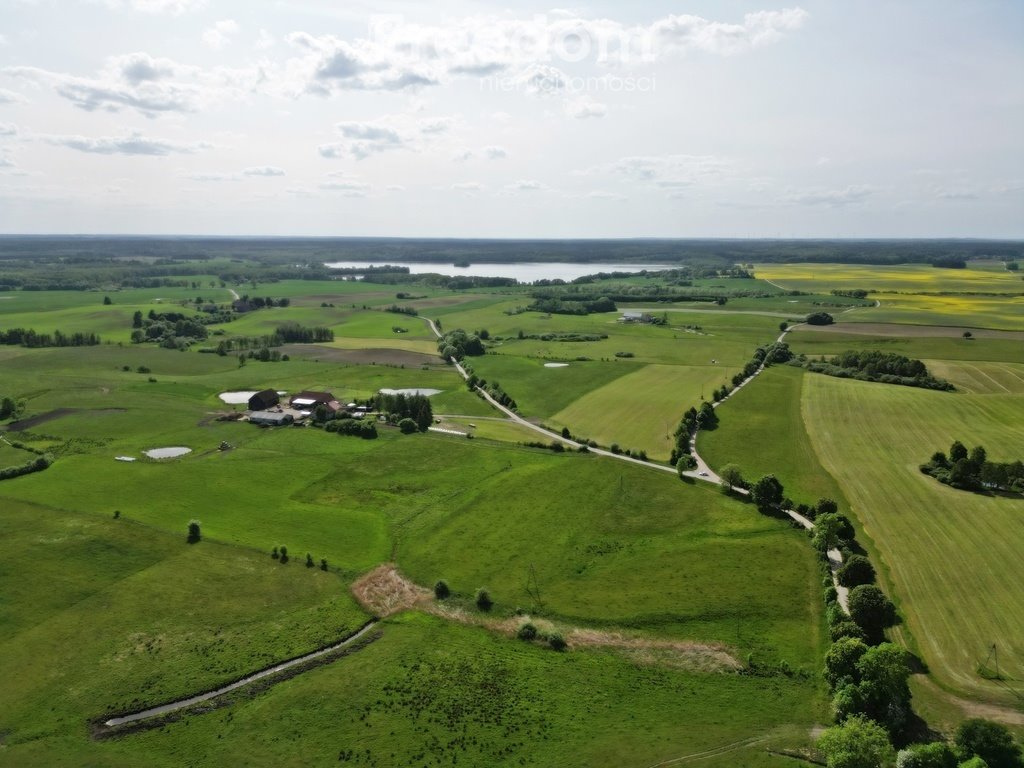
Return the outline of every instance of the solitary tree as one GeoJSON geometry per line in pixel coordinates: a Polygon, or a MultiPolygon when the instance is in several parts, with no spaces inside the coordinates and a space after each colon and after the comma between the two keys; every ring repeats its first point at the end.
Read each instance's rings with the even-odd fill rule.
{"type": "Polygon", "coordinates": [[[493,602],[487,590],[481,587],[476,594],[476,605],[480,611],[490,611],[493,606],[493,602]]]}
{"type": "Polygon", "coordinates": [[[328,570],[328,562],[325,557],[320,560],[320,568],[323,572],[328,570]]]}
{"type": "Polygon", "coordinates": [[[281,564],[287,563],[288,559],[288,551],[286,546],[283,545],[279,547],[280,556],[279,560],[281,564]]]}
{"type": "Polygon", "coordinates": [[[187,542],[194,544],[201,540],[201,532],[200,521],[193,519],[188,524],[188,531],[187,542]]]}
{"type": "Polygon", "coordinates": [[[104,296],[103,303],[104,305],[108,306],[114,304],[109,296],[104,296]]]}
{"type": "Polygon", "coordinates": [[[558,633],[552,633],[548,635],[548,642],[551,648],[556,651],[561,651],[566,648],[567,644],[562,635],[558,633]]]}
{"type": "Polygon", "coordinates": [[[784,490],[782,485],[772,473],[758,480],[751,489],[751,498],[760,511],[765,512],[776,509],[780,506],[784,497],[784,490]]]}
{"type": "Polygon", "coordinates": [[[740,467],[732,462],[722,467],[719,473],[724,490],[732,491],[735,487],[743,485],[743,479],[740,467]]]}
{"type": "Polygon", "coordinates": [[[434,590],[435,598],[439,600],[447,599],[451,593],[449,586],[445,580],[439,580],[434,586],[434,590]]]}
{"type": "Polygon", "coordinates": [[[818,747],[825,756],[827,768],[891,768],[895,763],[895,753],[886,732],[881,726],[862,716],[852,716],[841,725],[826,730],[819,739],[818,747]]]}
{"type": "Polygon", "coordinates": [[[306,557],[306,564],[305,562],[307,568],[313,568],[315,565],[312,554],[307,552],[306,557]]]}

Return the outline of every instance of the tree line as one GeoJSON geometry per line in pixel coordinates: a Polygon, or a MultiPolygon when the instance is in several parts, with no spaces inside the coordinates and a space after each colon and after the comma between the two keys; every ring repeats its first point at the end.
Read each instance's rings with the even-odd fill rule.
{"type": "Polygon", "coordinates": [[[846,351],[827,359],[823,355],[819,361],[809,361],[804,364],[808,370],[840,378],[852,378],[857,380],[916,387],[942,391],[952,391],[956,388],[947,381],[933,376],[921,360],[909,358],[899,354],[876,351],[846,351]]]}
{"type": "Polygon", "coordinates": [[[969,451],[964,444],[957,440],[951,445],[948,456],[940,451],[934,453],[928,462],[919,467],[922,472],[935,478],[943,483],[962,490],[983,491],[991,489],[1019,493],[1024,493],[1024,462],[1017,460],[1013,462],[995,462],[988,459],[986,449],[979,445],[969,451]]]}
{"type": "Polygon", "coordinates": [[[95,346],[102,343],[100,337],[95,333],[77,332],[66,334],[59,330],[49,333],[38,333],[34,329],[12,328],[7,330],[0,330],[0,345],[19,346],[30,348],[95,346]]]}

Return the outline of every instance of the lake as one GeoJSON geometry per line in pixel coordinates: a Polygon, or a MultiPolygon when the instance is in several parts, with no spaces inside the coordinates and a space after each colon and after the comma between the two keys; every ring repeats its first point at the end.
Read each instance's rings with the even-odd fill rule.
{"type": "Polygon", "coordinates": [[[582,276],[602,272],[635,272],[673,269],[675,265],[661,264],[623,264],[556,262],[486,263],[472,264],[468,267],[457,267],[450,263],[379,262],[371,265],[367,262],[340,261],[325,263],[326,267],[340,269],[363,269],[369,266],[381,266],[385,264],[398,267],[408,267],[412,274],[434,273],[450,276],[497,277],[510,277],[524,283],[558,279],[570,281],[582,276]]]}

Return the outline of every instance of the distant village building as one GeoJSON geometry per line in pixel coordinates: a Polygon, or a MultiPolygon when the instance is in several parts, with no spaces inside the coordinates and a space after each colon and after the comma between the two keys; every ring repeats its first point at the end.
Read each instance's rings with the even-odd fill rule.
{"type": "Polygon", "coordinates": [[[337,404],[336,398],[330,392],[304,391],[296,394],[291,397],[290,403],[293,408],[304,411],[309,411],[320,405],[328,406],[332,403],[337,404]]]}
{"type": "Polygon", "coordinates": [[[252,424],[271,426],[284,426],[292,424],[294,420],[293,416],[288,413],[268,411],[255,411],[249,415],[249,420],[252,424]]]}
{"type": "Polygon", "coordinates": [[[621,319],[624,322],[642,322],[644,318],[644,313],[636,311],[623,311],[621,319]]]}
{"type": "Polygon", "coordinates": [[[277,392],[272,389],[267,389],[256,393],[249,398],[248,405],[249,410],[256,411],[265,411],[279,404],[280,398],[277,392]]]}

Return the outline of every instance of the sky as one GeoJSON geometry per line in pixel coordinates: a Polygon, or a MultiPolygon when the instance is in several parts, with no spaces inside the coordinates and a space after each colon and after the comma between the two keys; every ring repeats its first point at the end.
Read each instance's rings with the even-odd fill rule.
{"type": "Polygon", "coordinates": [[[0,0],[0,233],[572,238],[577,237],[1024,237],[1024,2],[836,1],[592,2],[560,9],[537,3],[278,0],[0,0]]]}

